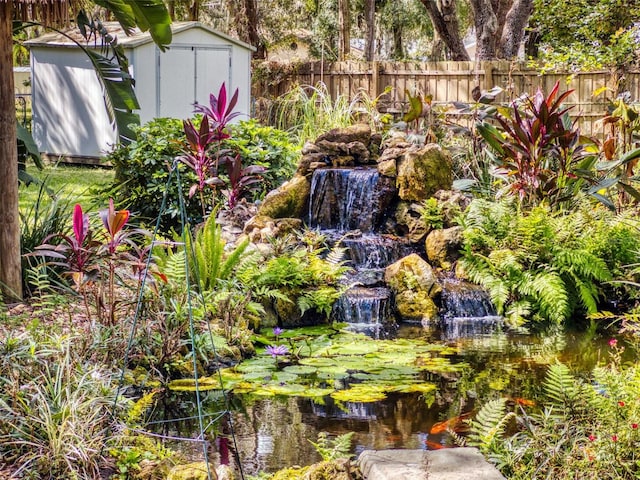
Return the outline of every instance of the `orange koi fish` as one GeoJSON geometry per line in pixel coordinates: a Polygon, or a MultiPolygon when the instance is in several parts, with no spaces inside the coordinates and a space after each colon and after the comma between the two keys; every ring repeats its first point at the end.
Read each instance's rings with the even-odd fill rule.
{"type": "Polygon", "coordinates": [[[473,412],[467,412],[457,416],[434,424],[429,432],[431,434],[436,434],[445,432],[451,430],[457,433],[460,433],[468,430],[469,427],[465,421],[472,416],[473,412]]]}

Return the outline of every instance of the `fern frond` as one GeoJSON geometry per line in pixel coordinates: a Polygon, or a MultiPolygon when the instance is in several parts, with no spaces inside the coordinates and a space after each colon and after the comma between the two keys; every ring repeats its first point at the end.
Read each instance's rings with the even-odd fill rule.
{"type": "Polygon", "coordinates": [[[561,363],[557,363],[549,367],[547,374],[543,383],[543,388],[546,395],[552,402],[553,406],[563,409],[565,409],[573,404],[579,399],[581,392],[580,384],[572,374],[567,366],[561,363]]]}
{"type": "Polygon", "coordinates": [[[568,318],[571,312],[569,298],[566,286],[562,278],[557,272],[549,271],[541,271],[535,272],[529,271],[523,273],[521,280],[517,286],[517,291],[532,299],[538,304],[541,314],[547,318],[555,322],[560,323],[568,318]]]}
{"type": "Polygon", "coordinates": [[[152,390],[152,391],[144,395],[132,405],[127,414],[127,425],[133,425],[139,423],[143,416],[147,410],[155,405],[155,396],[157,392],[156,390],[152,390]]]}
{"type": "Polygon", "coordinates": [[[502,436],[508,423],[516,415],[512,412],[506,412],[506,398],[500,398],[488,402],[482,407],[476,416],[470,423],[471,427],[471,431],[469,435],[469,444],[475,446],[483,450],[488,450],[496,439],[502,436]]]}
{"type": "Polygon", "coordinates": [[[531,305],[529,301],[522,299],[511,304],[505,314],[507,322],[511,327],[518,327],[524,324],[531,314],[531,305]]]}
{"type": "Polygon", "coordinates": [[[570,270],[575,272],[580,278],[587,279],[592,279],[601,282],[610,281],[612,276],[604,260],[584,249],[575,250],[561,249],[555,252],[554,257],[554,266],[558,266],[562,270],[570,270]]]}
{"type": "Polygon", "coordinates": [[[346,258],[346,253],[349,249],[345,247],[341,247],[336,244],[331,250],[328,254],[325,259],[328,263],[335,265],[341,265],[345,262],[346,258]]]}
{"type": "Polygon", "coordinates": [[[219,279],[225,279],[229,278],[231,274],[234,270],[241,262],[250,243],[248,238],[237,246],[225,259],[221,267],[219,274],[219,279]]]}
{"type": "Polygon", "coordinates": [[[185,282],[186,278],[186,259],[184,250],[181,250],[167,255],[162,271],[167,277],[170,282],[180,284],[185,282]]]}

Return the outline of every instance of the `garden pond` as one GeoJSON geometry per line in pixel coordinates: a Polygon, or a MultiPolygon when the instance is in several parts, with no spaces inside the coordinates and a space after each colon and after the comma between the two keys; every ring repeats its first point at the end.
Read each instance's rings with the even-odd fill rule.
{"type": "MultiPolygon", "coordinates": [[[[598,362],[607,360],[609,353],[608,337],[587,332],[554,330],[532,334],[480,330],[453,339],[448,332],[426,329],[418,324],[403,323],[390,338],[377,340],[366,335],[342,330],[336,327],[314,327],[294,329],[257,338],[258,355],[237,365],[198,379],[211,462],[234,464],[236,449],[245,475],[275,471],[286,466],[311,464],[321,459],[313,443],[323,431],[331,438],[353,431],[352,450],[356,454],[365,449],[403,448],[438,449],[455,446],[455,441],[448,428],[464,436],[466,425],[463,420],[489,399],[504,397],[526,409],[534,407],[547,366],[558,361],[567,365],[575,372],[589,372],[598,362]],[[286,354],[270,355],[265,346],[286,345],[286,354]],[[227,394],[223,396],[220,386],[221,380],[227,394]]],[[[157,406],[151,424],[157,433],[176,438],[192,438],[198,435],[197,407],[193,379],[173,381],[170,385],[171,392],[157,406]]],[[[202,449],[195,443],[177,441],[171,445],[193,456],[194,461],[202,458],[202,449]]]]}

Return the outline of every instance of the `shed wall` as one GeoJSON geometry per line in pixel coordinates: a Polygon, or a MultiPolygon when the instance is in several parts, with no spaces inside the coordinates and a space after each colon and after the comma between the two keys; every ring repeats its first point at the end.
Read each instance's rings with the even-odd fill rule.
{"type": "MultiPolygon", "coordinates": [[[[217,92],[224,81],[230,89],[239,88],[239,99],[236,109],[244,114],[239,118],[248,118],[250,111],[250,50],[199,28],[174,33],[174,40],[168,51],[163,53],[151,42],[125,48],[135,82],[135,89],[141,108],[138,113],[143,124],[156,117],[165,116],[183,119],[192,117],[194,102],[209,105],[209,95],[217,92]]],[[[88,157],[98,157],[109,151],[118,139],[106,113],[102,87],[89,60],[80,49],[72,47],[45,47],[33,46],[32,51],[33,95],[33,127],[34,137],[41,151],[56,155],[88,157]]]]}
{"type": "Polygon", "coordinates": [[[63,155],[80,156],[96,156],[102,154],[113,145],[115,138],[106,110],[101,86],[90,61],[81,50],[62,48],[58,49],[44,48],[32,49],[32,87],[33,109],[32,125],[33,135],[39,149],[45,152],[63,155]]]}

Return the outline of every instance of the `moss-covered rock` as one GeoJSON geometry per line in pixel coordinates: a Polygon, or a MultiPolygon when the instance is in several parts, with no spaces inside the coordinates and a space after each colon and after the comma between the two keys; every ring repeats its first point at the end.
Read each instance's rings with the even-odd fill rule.
{"type": "Polygon", "coordinates": [[[425,244],[427,256],[430,262],[437,265],[442,268],[449,269],[454,261],[460,257],[460,249],[462,248],[463,236],[463,227],[457,226],[452,228],[432,230],[426,238],[425,244]]]}
{"type": "Polygon", "coordinates": [[[438,307],[432,298],[425,291],[419,291],[407,290],[402,292],[397,293],[395,297],[396,303],[396,309],[399,316],[404,319],[413,320],[419,320],[426,323],[431,323],[437,320],[438,316],[438,307]]]}
{"type": "Polygon", "coordinates": [[[394,215],[396,223],[403,235],[407,237],[412,243],[421,243],[429,232],[429,229],[421,217],[420,211],[419,209],[420,205],[416,203],[400,201],[398,204],[394,215]]]}
{"type": "Polygon", "coordinates": [[[362,476],[357,468],[347,459],[336,459],[338,460],[320,462],[312,465],[299,468],[289,468],[281,470],[275,473],[271,480],[360,480],[362,476]]]}
{"type": "Polygon", "coordinates": [[[399,191],[399,195],[402,200],[415,201],[422,201],[432,196],[439,190],[447,190],[451,189],[453,178],[451,161],[448,155],[436,144],[429,144],[418,150],[409,149],[403,157],[398,159],[397,166],[398,172],[396,180],[396,184],[399,191]]]}
{"type": "Polygon", "coordinates": [[[210,470],[211,477],[208,476],[207,471],[207,462],[195,462],[188,464],[175,466],[169,473],[166,480],[207,480],[210,478],[213,480],[217,480],[217,474],[211,465],[210,470]]]}
{"type": "Polygon", "coordinates": [[[308,202],[311,187],[309,179],[303,176],[297,175],[277,189],[269,193],[265,198],[258,211],[258,216],[277,218],[303,218],[308,202]]]}
{"type": "Polygon", "coordinates": [[[385,282],[394,292],[396,299],[396,307],[400,316],[407,319],[427,321],[434,321],[437,317],[438,309],[434,301],[435,297],[440,294],[442,289],[431,266],[417,254],[412,254],[388,266],[385,271],[385,282]]]}

